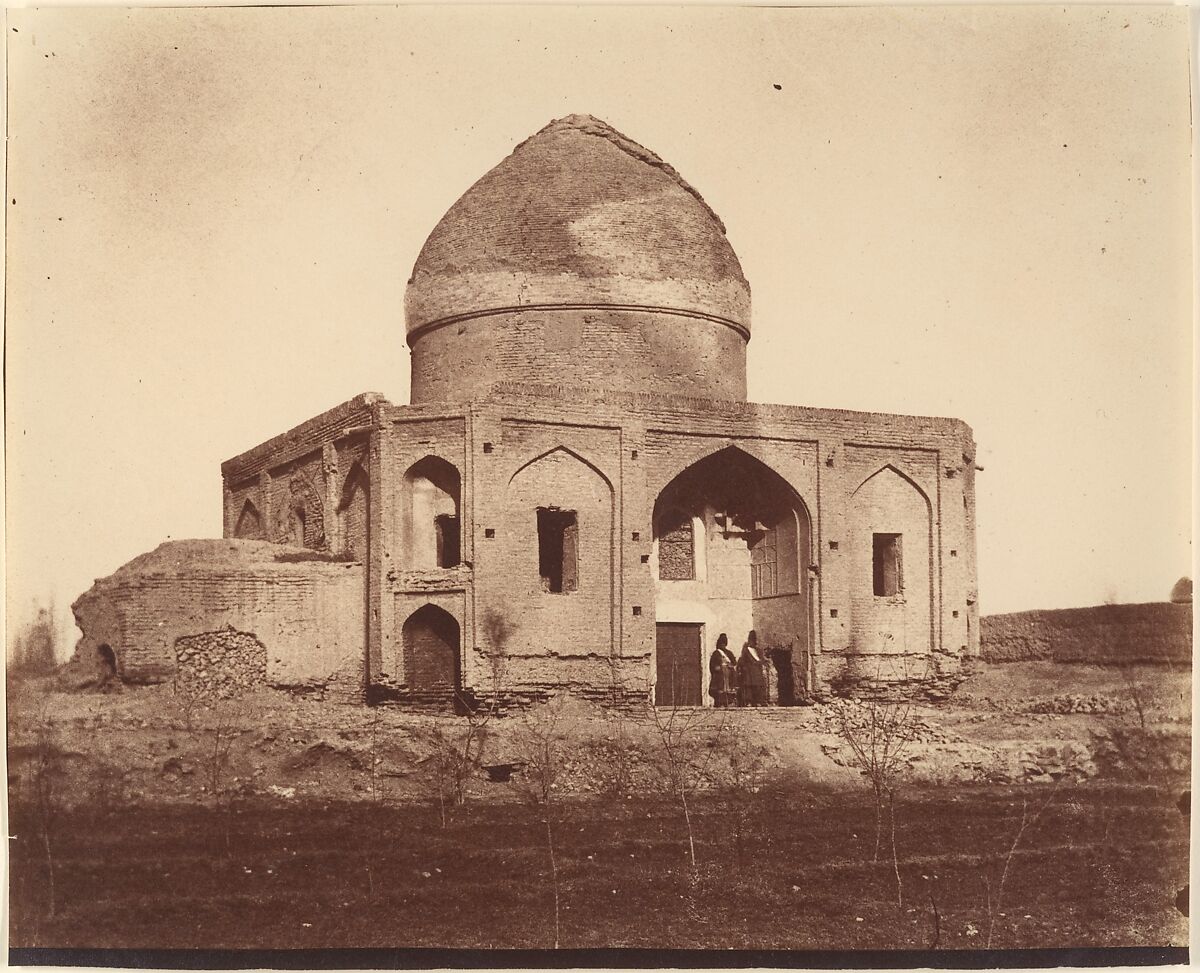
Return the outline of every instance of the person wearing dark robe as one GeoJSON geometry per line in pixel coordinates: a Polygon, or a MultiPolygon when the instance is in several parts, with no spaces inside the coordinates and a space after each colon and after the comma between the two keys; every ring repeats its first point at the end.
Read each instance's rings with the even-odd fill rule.
{"type": "Polygon", "coordinates": [[[709,694],[718,708],[734,705],[737,693],[737,662],[732,652],[728,647],[728,636],[722,632],[718,637],[716,647],[709,660],[710,681],[709,694]]]}
{"type": "Polygon", "coordinates": [[[766,683],[765,660],[757,644],[756,632],[751,630],[743,647],[737,668],[738,676],[740,704],[744,706],[766,706],[766,683]]]}

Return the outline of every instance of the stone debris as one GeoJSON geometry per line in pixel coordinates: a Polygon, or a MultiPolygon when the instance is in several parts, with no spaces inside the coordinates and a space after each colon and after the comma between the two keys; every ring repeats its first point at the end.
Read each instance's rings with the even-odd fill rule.
{"type": "Polygon", "coordinates": [[[1023,709],[1024,712],[1043,714],[1100,714],[1125,712],[1131,705],[1126,701],[1099,694],[1086,695],[1070,694],[1060,694],[1052,697],[1034,700],[1023,709]]]}
{"type": "Polygon", "coordinates": [[[177,670],[176,691],[209,698],[232,698],[262,689],[266,675],[266,649],[254,635],[229,629],[180,638],[176,643],[177,670]]]}

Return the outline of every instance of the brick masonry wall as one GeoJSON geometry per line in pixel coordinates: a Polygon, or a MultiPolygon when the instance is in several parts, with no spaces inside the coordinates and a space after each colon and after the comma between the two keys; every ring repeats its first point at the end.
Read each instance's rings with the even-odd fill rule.
{"type": "Polygon", "coordinates": [[[206,633],[230,631],[251,635],[266,648],[266,684],[283,687],[326,688],[331,694],[360,695],[363,682],[363,613],[362,568],[357,564],[312,560],[299,562],[274,560],[286,550],[264,541],[170,541],[100,580],[72,606],[83,635],[76,648],[77,658],[90,663],[102,643],[113,648],[121,677],[131,683],[163,682],[175,678],[179,645],[206,633]]]}
{"type": "Polygon", "coordinates": [[[532,382],[550,381],[567,385],[603,385],[609,388],[745,400],[746,390],[746,340],[740,333],[720,322],[680,315],[597,307],[590,310],[553,309],[520,311],[467,319],[423,333],[413,344],[411,397],[414,404],[462,402],[475,398],[499,381],[532,382]]]}
{"type": "MultiPolygon", "coordinates": [[[[973,523],[966,515],[973,507],[973,446],[968,428],[959,421],[725,402],[506,384],[457,413],[421,419],[434,407],[391,408],[386,414],[398,443],[386,448],[404,460],[383,465],[383,477],[395,483],[417,454],[403,428],[414,425],[428,433],[418,451],[446,456],[462,474],[463,567],[454,572],[417,577],[393,570],[392,622],[380,655],[397,659],[403,619],[426,603],[442,597],[462,610],[464,680],[480,686],[488,671],[478,620],[489,609],[505,610],[520,626],[509,676],[515,685],[590,685],[614,655],[625,682],[646,688],[651,681],[656,597],[653,575],[653,504],[663,488],[693,462],[733,445],[777,472],[795,492],[812,520],[808,550],[795,555],[813,591],[761,611],[775,632],[812,640],[816,670],[827,682],[846,670],[846,654],[872,650],[854,639],[853,583],[871,586],[871,571],[855,572],[853,537],[863,529],[853,496],[861,484],[889,464],[902,473],[908,495],[929,497],[923,518],[927,552],[916,559],[929,565],[918,585],[925,590],[918,642],[936,649],[931,667],[938,676],[950,673],[978,646],[968,626],[968,609],[975,596],[973,523]],[[593,537],[580,550],[583,565],[612,557],[612,604],[563,619],[558,606],[574,597],[538,591],[534,508],[549,504],[570,507],[562,488],[582,470],[611,485],[615,524],[609,551],[593,537]],[[560,459],[527,491],[516,472],[556,451],[560,459]]],[[[393,563],[402,555],[393,548],[383,555],[393,563]]]]}
{"type": "Polygon", "coordinates": [[[1041,610],[982,617],[982,658],[990,662],[1007,662],[1045,660],[1106,665],[1126,663],[1169,663],[1190,667],[1192,648],[1192,606],[1187,604],[1148,603],[1109,605],[1075,609],[1041,610]]]}
{"type": "MultiPolygon", "coordinates": [[[[370,549],[365,561],[371,681],[401,690],[408,685],[403,638],[404,621],[428,603],[442,607],[460,625],[460,669],[466,687],[486,686],[490,668],[482,618],[499,611],[515,623],[508,677],[515,691],[537,692],[565,685],[596,693],[616,682],[643,693],[652,682],[656,611],[653,518],[655,499],[676,476],[701,459],[732,447],[776,473],[793,492],[809,523],[808,540],[793,554],[803,581],[801,593],[747,616],[775,639],[811,650],[811,660],[793,663],[827,684],[847,674],[847,659],[871,658],[881,648],[862,633],[890,631],[861,604],[872,578],[861,562],[873,519],[855,493],[880,470],[895,468],[882,508],[917,497],[926,505],[922,524],[902,523],[906,567],[929,565],[908,583],[921,588],[921,619],[897,621],[906,650],[928,657],[936,674],[953,676],[964,657],[979,653],[974,553],[974,445],[969,428],[957,420],[766,405],[691,396],[504,382],[467,404],[442,403],[400,407],[361,398],[282,438],[279,454],[261,447],[226,465],[228,501],[237,477],[308,464],[320,449],[328,510],[336,508],[355,462],[368,472],[370,498],[364,515],[370,549]],[[404,475],[419,461],[432,455],[459,473],[462,564],[452,569],[428,568],[407,551],[413,514],[412,484],[404,475]],[[580,510],[580,591],[562,594],[543,592],[537,569],[536,507],[580,510]],[[924,553],[908,537],[923,530],[928,538],[924,553]],[[350,414],[365,422],[348,430],[350,414]]],[[[345,517],[333,517],[330,547],[342,550],[345,517]]]]}

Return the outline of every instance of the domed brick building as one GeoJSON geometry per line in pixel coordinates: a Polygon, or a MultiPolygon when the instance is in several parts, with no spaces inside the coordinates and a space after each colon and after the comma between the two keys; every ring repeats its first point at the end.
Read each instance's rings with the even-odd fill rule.
{"type": "Polygon", "coordinates": [[[768,661],[771,702],[787,703],[872,681],[917,678],[945,686],[978,651],[973,434],[962,421],[747,403],[746,347],[751,335],[750,289],[719,218],[672,167],[597,118],[571,115],[546,126],[472,186],[433,229],[412,270],[405,305],[412,364],[411,405],[400,407],[367,393],[223,464],[225,540],[165,546],[100,582],[76,604],[84,653],[104,651],[127,681],[169,679],[198,631],[249,633],[266,649],[265,679],[272,684],[322,687],[349,696],[424,702],[491,688],[496,658],[503,656],[502,691],[534,698],[565,687],[598,699],[653,697],[658,704],[709,704],[707,660],[722,632],[736,654],[753,629],[768,661]]]}

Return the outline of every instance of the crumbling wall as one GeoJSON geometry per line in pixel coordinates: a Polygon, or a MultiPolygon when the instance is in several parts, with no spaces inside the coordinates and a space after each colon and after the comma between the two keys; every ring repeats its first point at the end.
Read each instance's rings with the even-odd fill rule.
{"type": "Polygon", "coordinates": [[[242,688],[255,678],[261,684],[293,688],[322,689],[336,696],[359,697],[363,689],[364,601],[361,565],[260,541],[216,540],[169,542],[127,564],[82,595],[72,607],[83,636],[76,647],[76,658],[90,663],[102,644],[112,647],[120,677],[131,684],[173,681],[181,665],[197,673],[203,668],[214,683],[242,688]],[[248,637],[263,647],[262,665],[250,659],[248,637]],[[222,673],[205,664],[222,655],[231,671],[222,673]],[[231,641],[229,632],[244,636],[231,641]]]}
{"type": "Polygon", "coordinates": [[[1192,605],[1165,603],[1106,605],[1077,609],[1039,610],[982,617],[982,657],[989,662],[1046,661],[1103,664],[1144,663],[1168,663],[1190,666],[1192,646],[1192,605]]]}

